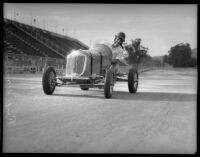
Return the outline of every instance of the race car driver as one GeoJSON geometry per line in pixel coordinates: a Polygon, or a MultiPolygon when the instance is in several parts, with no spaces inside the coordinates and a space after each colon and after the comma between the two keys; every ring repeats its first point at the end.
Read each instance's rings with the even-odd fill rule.
{"type": "Polygon", "coordinates": [[[123,42],[125,41],[126,36],[124,32],[119,32],[119,33],[115,35],[114,42],[112,45],[112,52],[113,50],[112,59],[112,63],[116,68],[116,72],[120,71],[119,70],[119,61],[125,64],[126,65],[128,65],[126,59],[125,59],[128,55],[123,46],[123,42]]]}

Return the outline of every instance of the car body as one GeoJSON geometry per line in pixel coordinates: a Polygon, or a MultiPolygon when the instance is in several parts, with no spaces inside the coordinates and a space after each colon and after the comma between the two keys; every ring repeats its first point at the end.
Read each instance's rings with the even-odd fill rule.
{"type": "Polygon", "coordinates": [[[88,50],[77,50],[73,51],[67,56],[66,61],[67,59],[66,68],[66,74],[63,76],[56,77],[56,73],[54,67],[48,67],[45,71],[43,75],[43,89],[44,93],[49,95],[53,94],[54,90],[56,86],[71,85],[79,85],[82,90],[87,90],[90,88],[98,87],[99,88],[104,88],[104,92],[105,98],[111,98],[112,96],[114,84],[118,81],[128,81],[129,93],[136,93],[138,84],[138,74],[137,69],[132,66],[131,67],[128,75],[124,74],[117,74],[115,71],[115,66],[112,61],[112,48],[108,44],[102,43],[97,43],[92,47],[88,50]]]}

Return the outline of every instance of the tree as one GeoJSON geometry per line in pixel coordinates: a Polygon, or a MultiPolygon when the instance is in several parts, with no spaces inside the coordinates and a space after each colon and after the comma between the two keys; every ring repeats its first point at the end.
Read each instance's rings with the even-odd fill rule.
{"type": "Polygon", "coordinates": [[[179,43],[181,44],[178,44],[170,48],[169,52],[168,50],[169,55],[165,55],[164,58],[164,62],[166,62],[170,64],[174,67],[189,67],[194,66],[196,65],[196,61],[195,59],[191,57],[192,51],[191,52],[190,44],[188,43],[182,44],[184,43],[179,43]]]}
{"type": "Polygon", "coordinates": [[[168,55],[164,55],[163,58],[163,62],[168,63],[169,63],[168,55]]]}

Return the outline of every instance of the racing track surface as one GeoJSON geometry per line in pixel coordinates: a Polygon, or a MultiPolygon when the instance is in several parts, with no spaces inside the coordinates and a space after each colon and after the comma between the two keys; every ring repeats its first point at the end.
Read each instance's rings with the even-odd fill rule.
{"type": "Polygon", "coordinates": [[[112,99],[104,99],[103,90],[96,89],[92,89],[88,91],[81,91],[79,87],[57,87],[52,96],[45,95],[42,90],[41,79],[41,75],[26,74],[8,75],[4,77],[4,105],[3,152],[23,152],[68,153],[184,153],[196,153],[196,121],[197,87],[197,71],[194,69],[177,69],[175,70],[156,70],[140,73],[138,93],[134,94],[128,94],[127,82],[118,82],[114,88],[114,94],[112,99]]]}

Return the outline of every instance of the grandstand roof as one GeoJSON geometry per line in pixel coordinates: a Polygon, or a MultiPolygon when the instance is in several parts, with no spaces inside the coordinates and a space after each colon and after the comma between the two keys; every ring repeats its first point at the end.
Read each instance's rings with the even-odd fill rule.
{"type": "Polygon", "coordinates": [[[72,42],[78,43],[79,44],[86,49],[87,49],[90,47],[88,46],[82,42],[77,39],[71,37],[67,35],[62,35],[57,33],[51,32],[47,30],[43,29],[33,26],[26,24],[16,21],[5,18],[4,17],[4,22],[14,22],[21,25],[32,27],[33,29],[37,29],[50,34],[54,36],[56,36],[60,38],[62,38],[66,40],[68,40],[72,42]]]}

